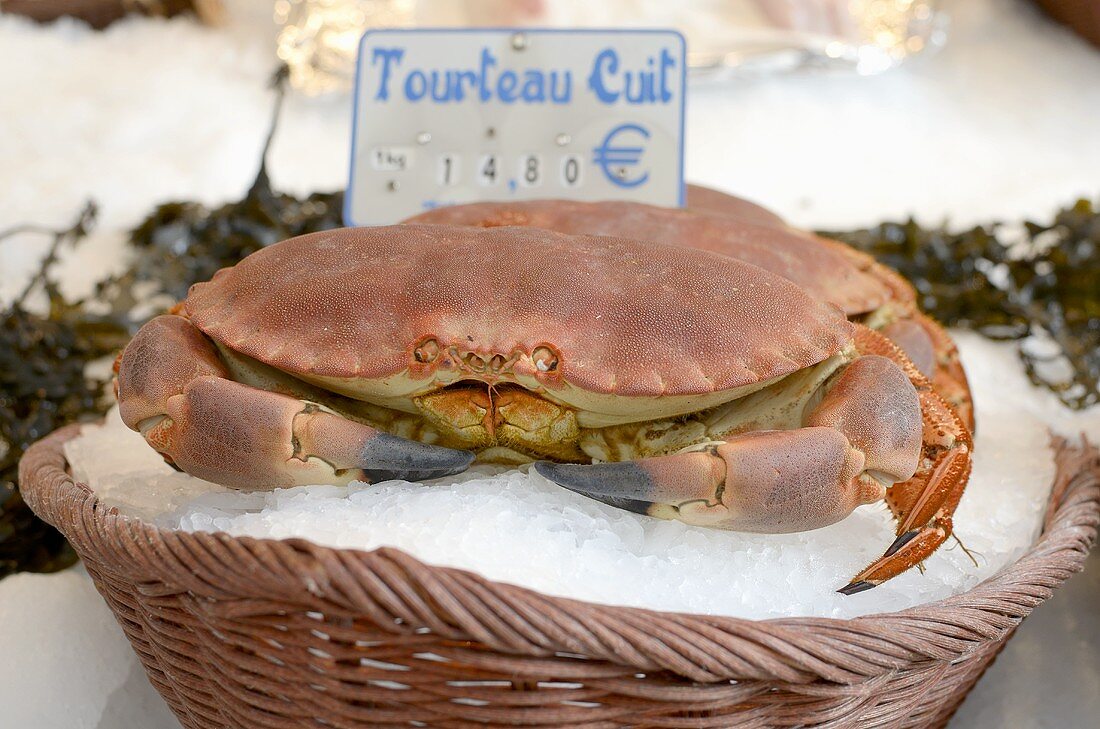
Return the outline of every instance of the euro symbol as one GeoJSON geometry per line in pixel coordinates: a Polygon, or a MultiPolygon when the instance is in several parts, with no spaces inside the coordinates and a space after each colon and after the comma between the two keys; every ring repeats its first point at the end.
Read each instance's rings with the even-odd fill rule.
{"type": "Polygon", "coordinates": [[[610,130],[603,140],[600,146],[593,150],[595,164],[599,165],[608,179],[615,185],[626,188],[632,188],[644,184],[648,179],[649,174],[647,170],[637,177],[628,177],[629,169],[638,165],[645,150],[644,143],[637,146],[613,146],[617,138],[624,134],[635,133],[645,140],[649,140],[650,134],[643,126],[630,123],[624,123],[610,130]]]}

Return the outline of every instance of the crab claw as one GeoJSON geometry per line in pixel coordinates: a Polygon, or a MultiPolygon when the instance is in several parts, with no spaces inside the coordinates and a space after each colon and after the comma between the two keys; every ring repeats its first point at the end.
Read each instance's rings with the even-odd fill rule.
{"type": "Polygon", "coordinates": [[[394,479],[421,480],[441,477],[464,471],[476,457],[470,452],[417,442],[391,435],[303,401],[220,378],[202,377],[188,383],[181,394],[168,398],[164,415],[138,425],[149,444],[190,474],[230,487],[284,486],[308,483],[343,483],[353,480],[375,482],[394,479]],[[252,417],[240,418],[242,411],[252,417]]]}
{"type": "Polygon", "coordinates": [[[659,503],[660,489],[642,463],[634,461],[586,465],[576,464],[562,464],[545,461],[539,461],[533,464],[533,468],[538,474],[559,486],[618,508],[641,514],[647,514],[659,503]]]}
{"type": "Polygon", "coordinates": [[[290,394],[256,388],[234,380],[212,342],[184,317],[168,315],[156,318],[144,326],[127,347],[119,361],[118,395],[123,422],[140,433],[170,464],[200,478],[228,486],[244,488],[281,487],[314,483],[346,483],[352,480],[379,481],[393,479],[424,480],[463,472],[475,458],[474,453],[412,441],[390,434],[290,394]]]}
{"type": "Polygon", "coordinates": [[[816,529],[839,521],[860,505],[882,499],[885,487],[863,474],[864,456],[837,430],[826,427],[810,427],[787,431],[759,431],[713,443],[700,450],[618,463],[583,465],[536,462],[534,471],[560,486],[611,505],[661,518],[676,519],[690,524],[741,531],[779,533],[816,529]]]}
{"type": "Polygon", "coordinates": [[[475,454],[469,451],[459,450],[413,441],[385,433],[379,433],[364,443],[356,462],[370,465],[360,468],[369,482],[374,483],[385,480],[399,479],[413,481],[426,480],[452,475],[465,471],[475,459],[475,454]]]}

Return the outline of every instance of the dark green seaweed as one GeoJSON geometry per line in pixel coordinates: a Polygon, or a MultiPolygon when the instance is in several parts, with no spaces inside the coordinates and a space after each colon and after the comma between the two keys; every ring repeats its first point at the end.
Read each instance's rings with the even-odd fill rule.
{"type": "Polygon", "coordinates": [[[1020,341],[1019,353],[1031,382],[1054,391],[1068,408],[1083,409],[1100,401],[1100,205],[1084,199],[1058,212],[1051,223],[993,224],[953,233],[942,227],[923,228],[913,221],[884,223],[865,230],[822,233],[853,245],[902,273],[918,290],[920,307],[945,324],[974,330],[995,339],[1020,341]]]}

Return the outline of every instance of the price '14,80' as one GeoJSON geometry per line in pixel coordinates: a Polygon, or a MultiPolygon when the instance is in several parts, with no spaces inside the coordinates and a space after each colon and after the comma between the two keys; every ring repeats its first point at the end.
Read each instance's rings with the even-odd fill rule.
{"type": "Polygon", "coordinates": [[[580,154],[565,154],[551,157],[539,154],[529,154],[511,159],[493,154],[488,154],[471,157],[445,153],[437,157],[437,182],[443,186],[459,185],[472,179],[476,184],[487,187],[501,185],[531,187],[537,187],[555,182],[562,187],[571,188],[582,185],[584,170],[583,160],[580,154]],[[473,167],[468,170],[463,168],[468,165],[473,167]]]}

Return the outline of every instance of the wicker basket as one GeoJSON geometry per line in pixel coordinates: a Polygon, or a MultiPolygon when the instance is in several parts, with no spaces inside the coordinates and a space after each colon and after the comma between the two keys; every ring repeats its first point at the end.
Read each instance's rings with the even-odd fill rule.
{"type": "Polygon", "coordinates": [[[461,570],[428,566],[398,550],[355,551],[324,548],[301,540],[276,541],[160,530],[99,505],[89,489],[68,476],[61,445],[77,433],[71,426],[48,437],[28,450],[19,468],[24,499],[71,540],[137,652],[153,683],[186,728],[351,727],[365,726],[810,727],[942,726],[1027,614],[1081,567],[1096,533],[1100,503],[1100,454],[1091,446],[1056,441],[1058,473],[1043,535],[1019,561],[965,594],[901,612],[844,620],[807,618],[755,621],[606,606],[553,597],[495,582],[461,570]]]}

